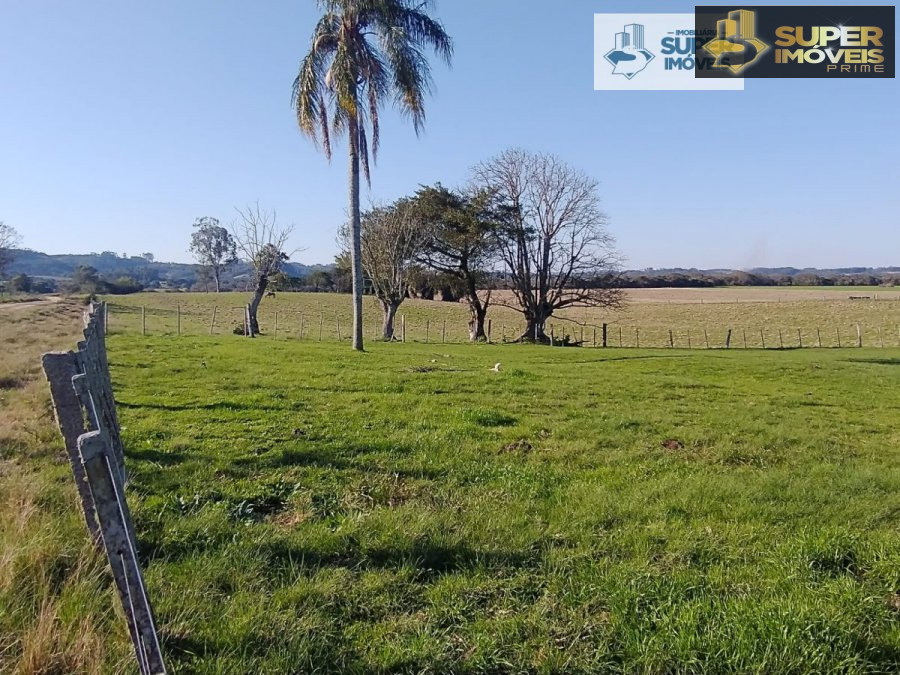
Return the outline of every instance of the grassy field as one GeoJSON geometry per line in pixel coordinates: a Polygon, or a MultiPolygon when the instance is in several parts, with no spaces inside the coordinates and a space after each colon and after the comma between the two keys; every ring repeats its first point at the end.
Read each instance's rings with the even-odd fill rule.
{"type": "MultiPolygon", "coordinates": [[[[332,341],[248,340],[228,335],[141,336],[117,323],[130,315],[113,313],[110,357],[132,481],[129,489],[148,581],[171,671],[208,673],[355,672],[896,672],[900,667],[900,349],[758,350],[589,350],[510,345],[371,344],[364,355],[332,341]]],[[[129,650],[107,577],[89,549],[36,368],[39,349],[71,338],[75,307],[62,308],[32,308],[0,326],[4,341],[13,329],[16,359],[2,369],[26,373],[2,391],[3,414],[24,420],[22,429],[1,439],[0,672],[119,672],[129,650]]],[[[848,304],[847,311],[896,312],[892,304],[848,304]]],[[[312,302],[316,296],[282,296],[266,303],[312,302]]],[[[146,295],[136,304],[170,303],[170,296],[146,295]]],[[[431,303],[410,303],[409,313],[429,311],[431,303]]],[[[204,311],[216,299],[190,295],[204,311]]]]}
{"type": "MultiPolygon", "coordinates": [[[[857,290],[822,291],[810,296],[801,289],[785,292],[777,288],[735,289],[649,289],[629,292],[630,304],[622,311],[592,309],[568,311],[550,321],[556,336],[565,335],[592,345],[595,331],[599,342],[602,322],[609,324],[609,346],[668,347],[670,329],[675,347],[724,347],[728,330],[732,330],[732,346],[750,348],[812,346],[834,347],[856,345],[858,324],[865,346],[900,347],[900,292],[878,292],[878,300],[848,300],[857,290]]],[[[111,298],[111,331],[138,333],[142,328],[141,307],[148,334],[176,334],[180,306],[182,334],[209,335],[214,310],[217,306],[214,335],[228,334],[242,322],[242,307],[249,299],[246,293],[198,294],[174,293],[145,293],[111,298]]],[[[285,293],[263,300],[260,311],[261,327],[270,336],[274,333],[276,312],[278,316],[278,337],[301,338],[309,341],[328,340],[349,339],[351,301],[346,295],[285,293]]],[[[439,343],[443,335],[447,342],[466,342],[468,314],[463,304],[408,299],[398,313],[406,318],[408,341],[439,343]]],[[[496,305],[490,311],[494,341],[515,340],[525,328],[518,312],[496,305]]],[[[365,335],[368,340],[380,335],[380,311],[374,297],[365,297],[365,335]]]]}

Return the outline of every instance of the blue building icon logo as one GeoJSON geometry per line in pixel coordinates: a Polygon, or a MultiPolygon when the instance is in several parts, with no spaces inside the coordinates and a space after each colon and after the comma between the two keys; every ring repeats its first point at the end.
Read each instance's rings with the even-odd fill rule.
{"type": "Polygon", "coordinates": [[[613,66],[613,74],[619,74],[630,80],[646,68],[656,56],[644,47],[644,26],[640,24],[629,24],[624,26],[624,31],[615,34],[615,47],[604,56],[605,60],[613,66]]]}

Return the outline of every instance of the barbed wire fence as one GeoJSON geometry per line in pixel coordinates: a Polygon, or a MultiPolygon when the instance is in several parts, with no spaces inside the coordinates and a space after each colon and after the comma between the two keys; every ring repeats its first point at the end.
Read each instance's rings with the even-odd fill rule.
{"type": "MultiPolygon", "coordinates": [[[[900,322],[824,322],[814,325],[800,323],[777,325],[752,322],[732,325],[663,326],[611,321],[603,323],[581,322],[563,319],[546,323],[545,332],[552,344],[578,346],[585,348],[700,349],[785,349],[870,347],[881,348],[900,347],[900,322]]],[[[114,333],[166,336],[207,336],[242,335],[246,333],[245,306],[226,305],[204,308],[177,305],[172,308],[108,304],[108,330],[114,333]]],[[[351,324],[349,317],[336,311],[316,310],[278,309],[259,312],[260,339],[325,342],[350,340],[351,324]]],[[[394,341],[436,344],[469,343],[468,323],[458,317],[413,318],[402,313],[396,319],[394,341]]],[[[488,319],[485,327],[489,342],[495,344],[520,343],[525,323],[488,319]]],[[[368,340],[382,341],[381,319],[369,311],[363,334],[368,340]]]]}

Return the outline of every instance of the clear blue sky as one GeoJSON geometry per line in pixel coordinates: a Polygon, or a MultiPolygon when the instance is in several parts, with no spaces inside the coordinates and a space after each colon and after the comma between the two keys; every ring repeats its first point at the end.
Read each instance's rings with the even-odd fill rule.
{"type": "MultiPolygon", "coordinates": [[[[693,4],[597,0],[441,0],[435,11],[457,43],[453,69],[435,64],[436,92],[429,102],[427,128],[420,139],[392,109],[384,113],[383,146],[367,200],[385,201],[410,192],[423,183],[460,184],[472,165],[511,145],[554,152],[598,178],[613,231],[629,267],[703,267],[900,265],[898,90],[896,80],[748,80],[745,92],[596,92],[592,90],[594,12],[693,11],[693,4]],[[748,172],[749,180],[735,185],[715,168],[726,154],[748,172]]],[[[4,0],[0,28],[0,219],[17,228],[29,248],[54,253],[111,250],[131,255],[149,251],[160,259],[186,261],[191,222],[204,214],[231,221],[235,207],[258,201],[297,227],[292,244],[305,250],[294,259],[329,263],[336,249],[335,232],[346,213],[346,145],[339,146],[331,165],[299,134],[290,106],[290,88],[318,12],[314,0],[160,0],[153,2],[42,0],[38,2],[4,0]]]]}

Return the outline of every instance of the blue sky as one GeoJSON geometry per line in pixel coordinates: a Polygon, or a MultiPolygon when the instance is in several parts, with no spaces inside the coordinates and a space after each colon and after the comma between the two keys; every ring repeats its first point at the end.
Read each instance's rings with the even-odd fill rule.
{"type": "MultiPolygon", "coordinates": [[[[472,165],[510,146],[554,152],[599,179],[612,230],[629,267],[704,267],[900,265],[898,90],[896,80],[747,80],[745,92],[596,92],[592,90],[594,12],[692,12],[692,3],[592,0],[439,0],[435,12],[456,42],[453,69],[434,63],[436,91],[429,101],[427,127],[420,139],[392,109],[384,112],[383,146],[366,201],[387,201],[429,183],[461,184],[472,165]],[[726,152],[747,169],[748,179],[736,185],[714,167],[726,152]]],[[[0,219],[20,230],[27,247],[52,253],[111,250],[130,255],[150,251],[160,259],[186,261],[192,221],[207,214],[230,222],[237,207],[258,201],[296,228],[292,242],[304,262],[330,262],[336,250],[335,231],[346,215],[346,150],[341,143],[331,164],[297,130],[290,106],[290,88],[318,12],[314,0],[163,0],[140,3],[5,0],[0,33],[0,219]]]]}

